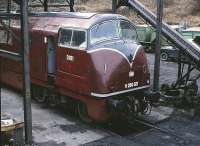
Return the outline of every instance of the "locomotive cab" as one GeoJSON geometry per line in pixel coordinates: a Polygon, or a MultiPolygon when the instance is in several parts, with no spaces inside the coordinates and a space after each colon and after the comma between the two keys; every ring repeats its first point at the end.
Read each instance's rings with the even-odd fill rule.
{"type": "MultiPolygon", "coordinates": [[[[85,79],[90,82],[91,86],[86,89],[85,87],[85,91],[81,91],[84,88],[80,87],[80,91],[93,96],[98,97],[105,97],[122,93],[128,92],[134,88],[136,91],[138,87],[143,88],[149,88],[149,72],[146,57],[142,46],[138,43],[136,30],[134,25],[127,20],[123,19],[115,19],[113,20],[108,20],[102,21],[93,25],[88,29],[68,27],[64,27],[60,28],[59,33],[58,45],[59,47],[58,52],[58,56],[62,56],[58,60],[58,70],[70,74],[74,79],[78,76],[85,79]]],[[[85,84],[84,80],[82,84],[85,84]]],[[[71,85],[65,85],[68,87],[71,85]]],[[[79,82],[81,84],[80,79],[79,82]]]]}

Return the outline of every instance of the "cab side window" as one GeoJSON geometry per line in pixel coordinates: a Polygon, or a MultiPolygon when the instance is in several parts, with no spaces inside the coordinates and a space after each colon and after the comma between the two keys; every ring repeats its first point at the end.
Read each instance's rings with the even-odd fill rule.
{"type": "Polygon", "coordinates": [[[137,35],[136,30],[134,26],[129,23],[131,22],[125,21],[120,21],[120,35],[122,39],[126,40],[130,40],[135,41],[137,39],[137,35]]]}
{"type": "Polygon", "coordinates": [[[72,32],[72,30],[61,29],[60,32],[60,42],[59,43],[64,46],[70,46],[71,42],[72,32]]]}
{"type": "Polygon", "coordinates": [[[118,34],[118,26],[117,21],[105,21],[105,22],[98,24],[93,27],[92,28],[90,32],[90,43],[92,44],[96,44],[94,43],[100,42],[105,40],[114,39],[119,37],[118,34]]]}
{"type": "Polygon", "coordinates": [[[73,33],[72,44],[70,45],[77,47],[86,47],[86,41],[84,40],[86,40],[85,36],[85,32],[83,31],[75,31],[77,30],[73,31],[73,33]]]}
{"type": "Polygon", "coordinates": [[[13,20],[2,20],[2,23],[0,23],[0,43],[2,44],[9,45],[13,45],[13,37],[12,33],[4,28],[3,24],[7,25],[8,26],[12,26],[13,22],[14,24],[13,20]]]}
{"type": "Polygon", "coordinates": [[[60,29],[59,38],[59,44],[60,46],[69,47],[83,49],[81,48],[86,48],[86,32],[84,30],[80,30],[66,29],[60,29]]]}
{"type": "Polygon", "coordinates": [[[0,28],[0,42],[1,44],[5,44],[12,45],[12,37],[10,33],[6,30],[4,30],[0,28]]]}

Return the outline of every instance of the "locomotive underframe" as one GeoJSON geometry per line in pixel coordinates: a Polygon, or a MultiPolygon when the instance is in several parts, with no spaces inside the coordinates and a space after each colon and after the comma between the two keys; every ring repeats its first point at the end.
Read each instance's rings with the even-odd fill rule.
{"type": "Polygon", "coordinates": [[[135,117],[139,114],[150,114],[152,106],[159,101],[160,97],[160,93],[156,92],[152,92],[149,88],[141,90],[140,90],[126,94],[123,94],[115,96],[112,97],[107,99],[108,110],[112,113],[117,113],[122,115],[126,115],[126,117],[135,117]]]}
{"type": "Polygon", "coordinates": [[[128,119],[133,119],[139,115],[140,114],[150,114],[152,106],[153,106],[155,102],[156,104],[160,98],[160,94],[155,92],[151,92],[149,88],[144,89],[135,91],[136,92],[131,92],[108,97],[104,98],[99,98],[89,97],[81,95],[80,96],[79,98],[75,97],[71,94],[71,97],[64,94],[60,94],[60,91],[56,91],[55,89],[49,88],[49,89],[35,85],[32,85],[32,88],[33,98],[35,98],[37,102],[43,103],[47,103],[52,107],[63,105],[76,111],[81,119],[86,122],[93,122],[91,121],[103,122],[113,118],[114,117],[122,116],[128,119]],[[95,115],[93,114],[98,111],[100,112],[95,114],[99,114],[104,115],[102,119],[95,115]]]}

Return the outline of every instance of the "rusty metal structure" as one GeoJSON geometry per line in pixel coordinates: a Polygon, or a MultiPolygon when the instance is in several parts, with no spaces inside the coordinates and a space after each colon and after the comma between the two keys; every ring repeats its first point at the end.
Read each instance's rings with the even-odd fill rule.
{"type": "MultiPolygon", "coordinates": [[[[50,4],[50,0],[38,0],[38,1],[40,4],[29,5],[29,7],[43,7],[44,11],[47,12],[49,7],[69,7],[70,8],[70,12],[74,12],[74,0],[63,0],[67,3],[65,4],[50,4]]],[[[12,0],[19,5],[20,5],[20,0],[12,0]]]]}

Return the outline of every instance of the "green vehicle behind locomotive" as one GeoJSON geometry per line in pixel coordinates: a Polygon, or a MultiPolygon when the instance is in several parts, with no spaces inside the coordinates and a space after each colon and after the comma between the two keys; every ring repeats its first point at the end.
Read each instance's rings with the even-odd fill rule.
{"type": "MultiPolygon", "coordinates": [[[[151,27],[153,26],[143,25],[137,25],[137,29],[138,39],[140,43],[144,46],[146,52],[150,52],[150,53],[154,52],[155,48],[156,32],[155,28],[151,27]]],[[[177,61],[179,52],[179,49],[177,48],[170,42],[164,37],[162,37],[161,44],[162,44],[161,51],[161,60],[164,61],[177,61]]],[[[186,29],[182,29],[180,32],[180,28],[176,25],[172,25],[171,27],[179,32],[183,37],[189,41],[194,45],[199,47],[200,45],[200,27],[193,27],[186,29]]]]}

